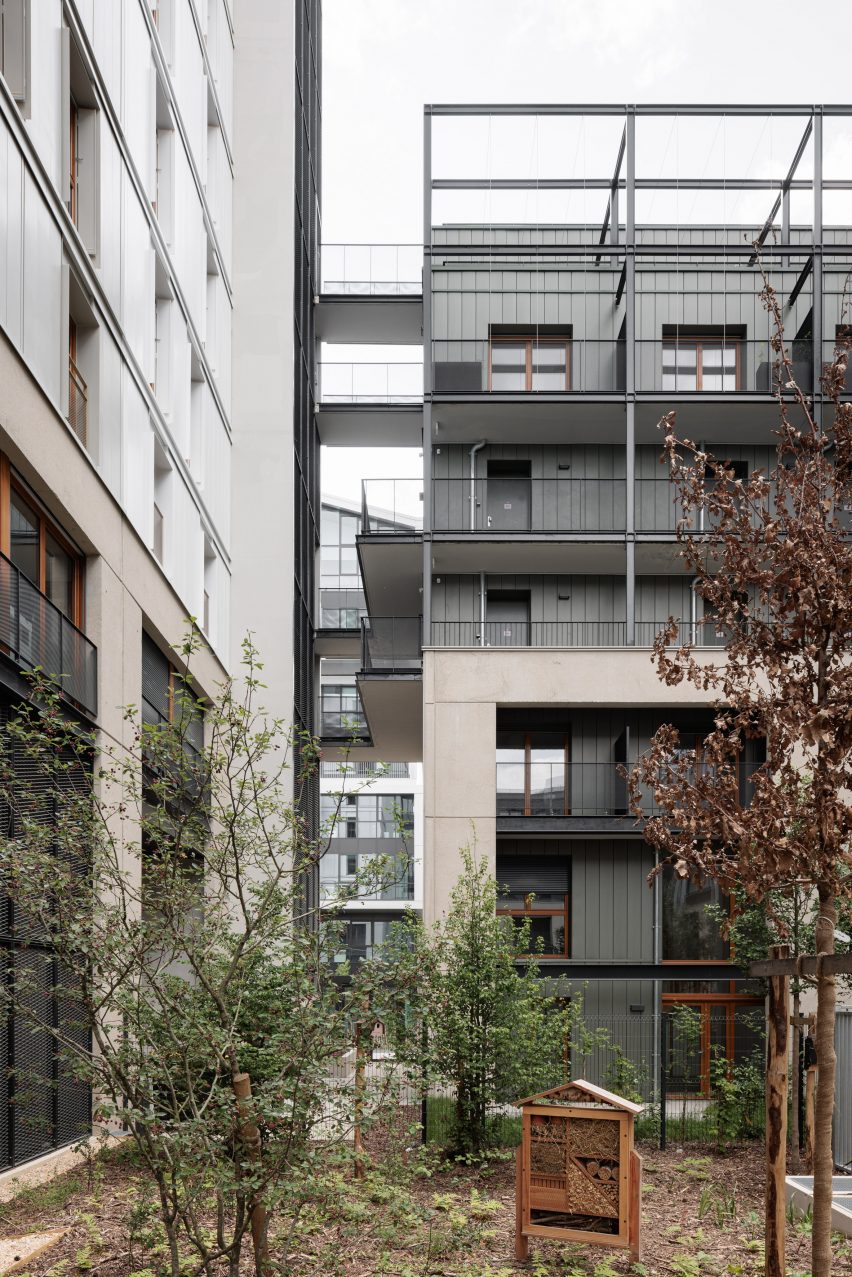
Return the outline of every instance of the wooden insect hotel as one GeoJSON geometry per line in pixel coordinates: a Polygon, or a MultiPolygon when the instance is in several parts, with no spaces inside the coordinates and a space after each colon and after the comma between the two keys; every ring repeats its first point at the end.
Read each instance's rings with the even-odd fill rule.
{"type": "Polygon", "coordinates": [[[528,1258],[528,1238],[533,1236],[629,1249],[634,1260],[641,1258],[641,1159],[634,1149],[634,1122],[642,1107],[585,1081],[580,1079],[516,1102],[522,1113],[522,1140],[517,1152],[516,1191],[516,1259],[528,1258]]]}

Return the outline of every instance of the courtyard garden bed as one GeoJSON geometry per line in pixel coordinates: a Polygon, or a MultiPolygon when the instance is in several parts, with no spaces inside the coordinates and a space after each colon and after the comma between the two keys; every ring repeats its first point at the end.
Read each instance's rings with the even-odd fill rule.
{"type": "MultiPolygon", "coordinates": [[[[398,1137],[383,1140],[374,1133],[364,1180],[355,1180],[350,1156],[333,1161],[319,1189],[292,1224],[273,1232],[271,1252],[280,1271],[315,1277],[439,1277],[491,1277],[499,1273],[567,1274],[571,1277],[614,1277],[618,1274],[673,1274],[677,1277],[755,1277],[763,1271],[762,1212],[763,1170],[761,1146],[752,1143],[719,1155],[686,1146],[646,1151],[643,1203],[644,1256],[641,1265],[632,1265],[626,1252],[534,1241],[528,1266],[514,1263],[514,1169],[511,1153],[504,1152],[478,1165],[442,1162],[434,1152],[398,1137]]],[[[127,1146],[97,1157],[41,1187],[25,1190],[0,1207],[0,1238],[66,1228],[60,1242],[34,1258],[23,1270],[33,1277],[66,1277],[97,1272],[109,1277],[154,1277],[166,1268],[166,1247],[154,1200],[127,1146]]],[[[787,1258],[790,1277],[802,1277],[810,1271],[809,1220],[788,1223],[787,1258]]],[[[852,1275],[852,1243],[838,1236],[834,1240],[835,1273],[852,1275]]],[[[248,1244],[240,1271],[248,1277],[254,1268],[248,1244]]]]}

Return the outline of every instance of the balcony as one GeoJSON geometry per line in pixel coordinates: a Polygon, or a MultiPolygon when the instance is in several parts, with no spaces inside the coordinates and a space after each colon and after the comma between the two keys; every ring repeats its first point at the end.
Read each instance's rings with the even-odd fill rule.
{"type": "Polygon", "coordinates": [[[315,637],[315,650],[317,655],[327,657],[357,657],[360,650],[360,630],[362,617],[366,615],[366,605],[363,590],[343,588],[321,588],[319,594],[319,614],[315,637]]]}
{"type": "MultiPolygon", "coordinates": [[[[414,900],[414,866],[410,858],[399,859],[395,847],[386,851],[380,846],[378,839],[371,853],[338,852],[334,848],[334,839],[330,849],[320,859],[320,892],[323,903],[346,896],[351,896],[359,902],[405,902],[414,900]],[[357,865],[357,871],[363,876],[370,873],[370,862],[380,856],[386,856],[396,862],[381,874],[382,882],[374,891],[359,890],[356,897],[351,895],[356,884],[356,874],[348,870],[357,865]]],[[[377,880],[374,873],[371,885],[377,880]]]]}
{"type": "Polygon", "coordinates": [[[69,355],[68,421],[71,428],[83,444],[87,445],[88,409],[88,401],[87,384],[73,360],[69,355]]]}
{"type": "MultiPolygon", "coordinates": [[[[620,819],[630,828],[636,821],[629,808],[627,780],[621,776],[618,762],[534,762],[525,770],[523,762],[497,761],[496,813],[498,818],[511,822],[523,819],[562,820],[583,830],[594,827],[595,821],[620,819]]],[[[761,764],[753,762],[742,762],[736,765],[741,801],[747,802],[751,792],[751,778],[761,764]]],[[[654,800],[653,792],[647,788],[642,795],[642,813],[645,818],[659,815],[661,810],[654,800]]],[[[509,823],[498,827],[504,831],[517,826],[509,823]]],[[[635,764],[633,760],[626,765],[629,771],[635,764]]]]}
{"type": "Polygon", "coordinates": [[[423,248],[421,244],[323,244],[321,254],[322,283],[319,304],[316,309],[316,329],[320,340],[340,344],[390,344],[419,345],[422,332],[422,274],[423,248]]]}
{"type": "MultiPolygon", "coordinates": [[[[496,343],[488,340],[434,340],[432,344],[434,394],[452,396],[488,394],[531,397],[562,395],[623,393],[626,389],[627,345],[623,339],[587,339],[575,336],[567,341],[567,358],[556,370],[543,364],[527,369],[495,366],[496,343]]],[[[768,340],[717,340],[641,338],[635,342],[635,388],[638,393],[664,394],[771,394],[776,391],[775,356],[768,340]]],[[[794,373],[802,389],[810,392],[813,385],[812,351],[809,341],[794,341],[790,350],[794,373]]]]}
{"type": "Polygon", "coordinates": [[[324,244],[321,250],[322,293],[360,297],[419,296],[422,291],[423,248],[421,244],[324,244]]]}
{"type": "Polygon", "coordinates": [[[371,617],[362,619],[362,674],[399,675],[419,675],[422,671],[422,651],[421,647],[422,617],[371,617]]]}
{"type": "Polygon", "coordinates": [[[400,405],[423,404],[423,367],[421,362],[352,362],[322,361],[317,364],[318,380],[318,400],[322,405],[341,404],[400,405]]]}
{"type": "MultiPolygon", "coordinates": [[[[332,446],[420,446],[422,442],[423,362],[355,362],[321,361],[317,366],[317,420],[321,443],[332,446]]],[[[350,336],[337,339],[350,342],[356,339],[350,336]]],[[[384,338],[374,337],[374,341],[386,344],[384,338]]]]}
{"type": "MultiPolygon", "coordinates": [[[[457,647],[618,648],[627,645],[627,626],[625,620],[571,621],[551,621],[534,622],[512,621],[486,621],[484,627],[477,621],[433,621],[431,627],[431,644],[435,647],[453,648],[457,647]]],[[[679,640],[703,647],[721,647],[725,641],[724,636],[717,635],[712,620],[681,623],[679,640]]],[[[635,625],[635,646],[650,648],[665,625],[665,621],[637,621],[635,625]]]]}
{"type": "Polygon", "coordinates": [[[415,761],[422,758],[422,617],[378,617],[370,616],[362,621],[362,667],[357,679],[359,695],[365,711],[377,757],[387,761],[415,761]]]}
{"type": "Polygon", "coordinates": [[[20,667],[29,670],[38,669],[54,681],[62,696],[94,719],[97,712],[97,648],[6,556],[0,555],[0,650],[20,667]]]}

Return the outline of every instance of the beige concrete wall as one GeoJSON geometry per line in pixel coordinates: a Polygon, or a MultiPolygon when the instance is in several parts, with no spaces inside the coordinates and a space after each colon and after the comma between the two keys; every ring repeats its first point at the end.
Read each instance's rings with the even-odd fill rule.
{"type": "Polygon", "coordinates": [[[496,706],[644,707],[685,708],[709,704],[711,697],[689,685],[668,689],[658,680],[647,649],[488,649],[428,649],[424,651],[424,916],[429,923],[446,912],[459,865],[458,848],[475,837],[480,853],[488,857],[493,870],[496,863],[496,706]]]}
{"type": "Polygon", "coordinates": [[[234,96],[234,141],[236,160],[234,226],[233,404],[231,658],[236,670],[243,636],[250,630],[263,660],[264,704],[270,712],[290,723],[293,717],[294,483],[293,420],[294,273],[293,254],[294,196],[295,31],[293,5],[275,0],[239,0],[235,14],[234,96]]]}

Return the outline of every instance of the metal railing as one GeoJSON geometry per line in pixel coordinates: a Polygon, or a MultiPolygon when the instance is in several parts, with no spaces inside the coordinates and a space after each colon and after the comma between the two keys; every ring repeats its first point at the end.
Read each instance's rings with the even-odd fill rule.
{"type": "Polygon", "coordinates": [[[362,479],[362,496],[361,529],[362,534],[390,533],[404,535],[423,528],[423,482],[421,478],[385,479],[362,479]]]}
{"type": "Polygon", "coordinates": [[[72,429],[85,446],[87,442],[88,407],[87,384],[76,365],[73,359],[69,354],[68,422],[72,429]]]}
{"type": "Polygon", "coordinates": [[[354,296],[419,296],[422,292],[423,247],[419,244],[325,244],[321,245],[321,267],[322,289],[324,293],[354,296]]]}
{"type": "Polygon", "coordinates": [[[417,404],[423,401],[423,365],[417,362],[350,362],[322,361],[317,364],[318,387],[317,394],[318,401],[323,404],[349,403],[356,404],[417,404]]]}
{"type": "MultiPolygon", "coordinates": [[[[438,647],[532,647],[537,648],[624,647],[627,642],[627,625],[625,620],[541,621],[532,622],[486,620],[484,628],[478,620],[433,621],[431,625],[431,645],[438,647]]],[[[716,633],[716,623],[708,618],[681,622],[676,644],[685,643],[705,647],[720,647],[725,645],[725,636],[716,633]]],[[[635,647],[650,648],[667,622],[661,621],[636,621],[635,626],[635,647]]]]}
{"type": "MultiPolygon", "coordinates": [[[[552,370],[520,367],[514,375],[501,370],[495,375],[492,358],[493,345],[486,339],[474,340],[435,339],[432,344],[434,393],[456,395],[489,393],[526,395],[549,394],[617,393],[625,391],[628,351],[624,339],[585,339],[574,335],[568,343],[564,382],[556,383],[552,370]]],[[[694,340],[655,338],[635,341],[635,389],[640,392],[727,394],[732,393],[770,394],[776,391],[775,355],[768,340],[708,340],[702,345],[694,340]]],[[[794,375],[804,391],[813,388],[813,357],[809,341],[794,341],[790,347],[794,375]]],[[[830,358],[833,344],[825,357],[830,358]]]]}
{"type": "Polygon", "coordinates": [[[320,765],[320,778],[367,779],[408,779],[410,775],[409,764],[396,762],[392,763],[373,762],[331,761],[321,760],[320,765]]]}
{"type": "Polygon", "coordinates": [[[55,682],[61,693],[93,717],[97,711],[97,648],[5,555],[0,555],[0,648],[23,668],[41,670],[55,682]]]}
{"type": "Polygon", "coordinates": [[[536,622],[514,621],[486,621],[484,627],[477,621],[433,621],[431,627],[431,644],[440,647],[465,647],[469,646],[502,647],[530,646],[535,647],[623,647],[626,642],[626,621],[548,621],[536,622]]]}
{"type": "MultiPolygon", "coordinates": [[[[620,764],[614,761],[602,762],[571,761],[567,764],[547,762],[531,762],[529,787],[525,790],[524,763],[497,760],[497,816],[525,816],[618,817],[630,816],[627,780],[619,773],[620,764]]],[[[741,793],[741,801],[748,801],[751,789],[750,780],[760,764],[742,761],[734,766],[741,793]]],[[[642,786],[642,811],[644,816],[658,815],[662,811],[655,801],[652,789],[642,786]]],[[[637,764],[635,759],[626,764],[628,771],[637,764]]]]}
{"type": "Polygon", "coordinates": [[[338,897],[355,886],[355,875],[347,873],[347,862],[354,858],[363,880],[365,873],[372,875],[371,887],[380,878],[380,884],[373,890],[366,890],[367,884],[362,882],[362,889],[357,892],[357,901],[409,901],[414,899],[414,865],[409,858],[395,856],[393,852],[384,852],[378,847],[370,854],[360,853],[353,855],[330,850],[320,858],[320,895],[325,900],[338,897]],[[383,855],[391,861],[380,875],[370,870],[370,862],[383,855]]]}
{"type": "Polygon", "coordinates": [[[362,671],[369,673],[419,673],[422,669],[422,652],[421,647],[422,617],[375,617],[369,616],[362,621],[362,671]]]}
{"type": "Polygon", "coordinates": [[[623,531],[626,526],[626,482],[624,478],[576,478],[566,477],[532,478],[504,475],[471,481],[467,478],[437,478],[432,481],[432,526],[434,531],[517,532],[598,532],[623,531]]]}

